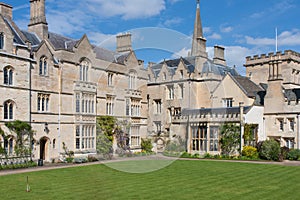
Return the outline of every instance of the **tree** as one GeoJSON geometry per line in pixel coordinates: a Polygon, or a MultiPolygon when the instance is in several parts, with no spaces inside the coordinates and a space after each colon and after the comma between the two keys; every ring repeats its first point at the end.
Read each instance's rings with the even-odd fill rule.
{"type": "Polygon", "coordinates": [[[115,130],[116,123],[116,119],[114,117],[110,116],[102,116],[97,118],[97,123],[96,128],[97,126],[97,132],[96,145],[97,153],[102,154],[104,158],[108,158],[112,157],[110,155],[112,152],[113,146],[112,148],[113,141],[113,137],[115,130]]]}
{"type": "Polygon", "coordinates": [[[17,155],[18,156],[23,156],[30,155],[31,153],[31,142],[33,139],[33,132],[32,128],[28,123],[20,121],[21,120],[17,120],[13,122],[9,122],[5,124],[10,130],[16,133],[16,137],[15,152],[17,155]]]}
{"type": "Polygon", "coordinates": [[[100,132],[101,133],[97,133],[96,144],[97,153],[100,154],[102,154],[104,158],[108,158],[112,157],[110,155],[112,152],[112,143],[106,135],[100,132]]]}
{"type": "Polygon", "coordinates": [[[237,150],[238,150],[240,143],[240,128],[238,125],[231,123],[225,123],[225,124],[221,126],[220,131],[221,138],[220,141],[222,153],[223,154],[228,156],[235,152],[237,150]]]}
{"type": "Polygon", "coordinates": [[[113,137],[117,120],[116,119],[115,117],[109,116],[101,116],[97,118],[97,133],[101,133],[105,135],[111,142],[113,141],[113,137]]]}

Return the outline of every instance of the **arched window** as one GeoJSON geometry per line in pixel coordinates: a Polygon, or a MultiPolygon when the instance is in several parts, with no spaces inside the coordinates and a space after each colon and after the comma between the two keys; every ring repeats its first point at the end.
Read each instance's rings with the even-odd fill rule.
{"type": "Polygon", "coordinates": [[[14,102],[9,100],[10,101],[6,101],[4,104],[4,119],[7,120],[13,120],[14,112],[14,102]]]}
{"type": "Polygon", "coordinates": [[[37,103],[37,107],[38,111],[46,112],[49,111],[49,104],[50,96],[49,94],[45,94],[39,93],[38,96],[37,103]]]}
{"type": "Polygon", "coordinates": [[[3,69],[4,77],[4,84],[7,85],[13,85],[13,68],[9,66],[8,66],[3,69]]]}
{"type": "Polygon", "coordinates": [[[88,81],[88,76],[89,62],[87,60],[83,60],[80,64],[80,81],[88,81]]]}
{"type": "Polygon", "coordinates": [[[137,76],[135,71],[131,71],[129,74],[129,89],[136,89],[136,78],[137,76]]]}
{"type": "Polygon", "coordinates": [[[48,75],[48,69],[47,58],[44,56],[40,58],[39,67],[39,75],[43,75],[44,76],[48,75]]]}

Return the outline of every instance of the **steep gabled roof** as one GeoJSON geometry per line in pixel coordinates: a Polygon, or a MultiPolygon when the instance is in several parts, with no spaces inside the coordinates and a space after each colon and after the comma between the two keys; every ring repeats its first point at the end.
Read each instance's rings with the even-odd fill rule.
{"type": "Polygon", "coordinates": [[[263,91],[264,91],[264,89],[257,85],[248,78],[243,76],[232,76],[232,78],[237,84],[244,92],[248,97],[256,97],[258,92],[263,91]]]}

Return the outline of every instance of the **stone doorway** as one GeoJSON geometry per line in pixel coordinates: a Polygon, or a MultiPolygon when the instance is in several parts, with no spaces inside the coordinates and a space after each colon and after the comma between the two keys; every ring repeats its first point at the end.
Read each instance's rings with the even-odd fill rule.
{"type": "Polygon", "coordinates": [[[46,160],[48,155],[48,145],[49,141],[48,138],[44,137],[40,139],[40,158],[38,159],[46,160]]]}

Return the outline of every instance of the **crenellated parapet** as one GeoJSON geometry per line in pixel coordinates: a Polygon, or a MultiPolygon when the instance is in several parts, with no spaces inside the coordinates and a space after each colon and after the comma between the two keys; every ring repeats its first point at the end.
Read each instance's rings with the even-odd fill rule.
{"type": "Polygon", "coordinates": [[[246,57],[246,64],[243,66],[248,67],[260,64],[258,65],[260,65],[275,61],[282,61],[280,62],[289,61],[293,61],[297,63],[300,63],[300,53],[290,50],[286,50],[283,52],[279,51],[275,53],[273,52],[271,52],[267,54],[255,55],[251,57],[251,56],[246,57]]]}

